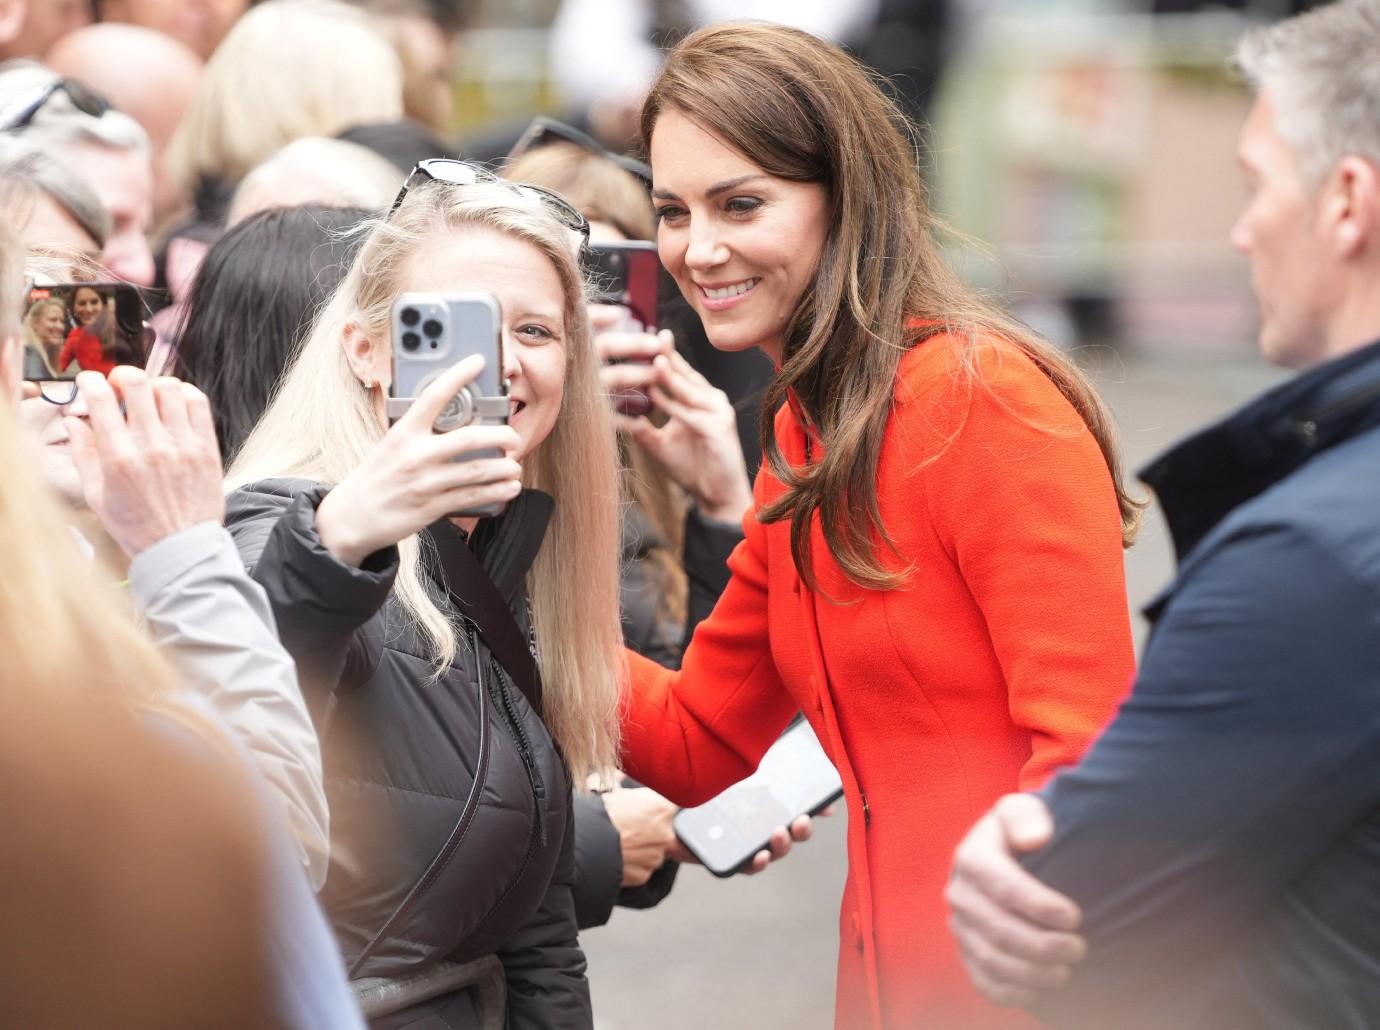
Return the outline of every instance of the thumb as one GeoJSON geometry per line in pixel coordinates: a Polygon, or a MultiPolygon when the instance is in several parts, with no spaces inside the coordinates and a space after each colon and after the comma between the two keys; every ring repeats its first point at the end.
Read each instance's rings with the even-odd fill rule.
{"type": "Polygon", "coordinates": [[[1053,820],[1048,808],[1042,799],[1032,794],[1010,794],[999,800],[994,811],[1005,838],[1017,852],[1027,852],[1037,850],[1047,844],[1053,836],[1054,828],[1053,820]]]}

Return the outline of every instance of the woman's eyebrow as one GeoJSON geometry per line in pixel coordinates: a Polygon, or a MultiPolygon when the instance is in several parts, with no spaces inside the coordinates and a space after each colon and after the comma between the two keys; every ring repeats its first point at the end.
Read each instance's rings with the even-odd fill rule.
{"type": "MultiPolygon", "coordinates": [[[[766,177],[759,173],[751,173],[721,182],[705,190],[705,198],[713,198],[723,193],[739,187],[755,179],[766,177]]],[[[677,200],[681,199],[674,193],[666,189],[653,188],[652,195],[654,199],[663,200],[677,200]]]]}

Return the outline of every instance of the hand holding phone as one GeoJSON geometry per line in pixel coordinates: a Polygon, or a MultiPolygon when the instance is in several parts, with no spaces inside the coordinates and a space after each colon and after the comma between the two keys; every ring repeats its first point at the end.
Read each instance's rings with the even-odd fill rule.
{"type": "Polygon", "coordinates": [[[435,425],[458,395],[477,380],[487,367],[483,355],[472,355],[443,370],[413,400],[360,464],[329,493],[317,508],[316,526],[323,545],[343,563],[358,566],[373,553],[393,545],[454,512],[504,505],[520,492],[522,468],[512,456],[518,452],[522,442],[512,427],[476,422],[445,432],[436,432],[435,425]],[[483,451],[495,456],[473,457],[483,451]]]}
{"type": "Polygon", "coordinates": [[[678,838],[714,876],[726,877],[755,865],[756,858],[765,848],[775,851],[780,828],[798,821],[801,816],[818,814],[843,795],[841,779],[819,743],[810,725],[802,719],[790,727],[765,754],[756,772],[704,804],[680,811],[673,821],[678,838]]]}
{"type": "MultiPolygon", "coordinates": [[[[658,301],[663,273],[655,245],[645,241],[623,241],[594,244],[588,248],[586,264],[598,305],[621,309],[617,324],[604,324],[602,328],[627,336],[638,334],[655,334],[659,324],[658,301]]],[[[638,417],[647,415],[653,408],[648,393],[633,380],[610,392],[616,411],[625,416],[638,417]]],[[[635,351],[605,357],[607,363],[648,363],[651,358],[635,351]]]]}
{"type": "MultiPolygon", "coordinates": [[[[410,409],[416,396],[454,364],[476,354],[484,359],[482,370],[443,406],[433,425],[435,432],[451,432],[470,425],[508,425],[509,401],[503,376],[502,321],[498,300],[487,294],[442,293],[405,293],[396,300],[392,309],[393,375],[388,404],[389,419],[398,420],[410,409]]],[[[494,516],[503,511],[503,503],[493,503],[450,513],[460,517],[494,516]]],[[[453,460],[462,462],[501,456],[491,448],[458,454],[453,460]]]]}
{"type": "Polygon", "coordinates": [[[202,523],[223,521],[225,507],[221,460],[208,398],[194,387],[171,377],[151,378],[139,368],[119,367],[107,379],[94,371],[83,372],[79,382],[90,418],[66,417],[73,461],[78,469],[87,506],[130,559],[169,536],[202,523]]]}

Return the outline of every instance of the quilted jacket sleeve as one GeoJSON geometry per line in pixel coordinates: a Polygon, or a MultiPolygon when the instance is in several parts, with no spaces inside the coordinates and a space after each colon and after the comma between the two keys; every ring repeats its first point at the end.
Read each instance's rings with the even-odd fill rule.
{"type": "Polygon", "coordinates": [[[314,709],[324,700],[316,692],[331,693],[339,682],[355,632],[383,607],[399,566],[396,547],[378,551],[357,568],[339,561],[323,546],[315,525],[315,511],[328,488],[303,481],[281,480],[252,485],[234,493],[229,500],[226,522],[247,568],[267,594],[283,645],[297,662],[303,689],[315,693],[307,699],[314,709]]]}

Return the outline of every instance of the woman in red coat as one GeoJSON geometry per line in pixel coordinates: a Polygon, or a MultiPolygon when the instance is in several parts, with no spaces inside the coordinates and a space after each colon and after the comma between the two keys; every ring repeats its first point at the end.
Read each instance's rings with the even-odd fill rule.
{"type": "Polygon", "coordinates": [[[72,294],[72,312],[77,324],[69,333],[58,358],[58,370],[66,372],[75,360],[78,370],[95,371],[107,376],[117,364],[111,357],[108,342],[113,335],[114,325],[113,303],[108,307],[97,288],[89,286],[80,286],[72,294]]]}
{"type": "MultiPolygon", "coordinates": [[[[1024,1018],[989,1006],[970,989],[946,926],[942,892],[953,849],[971,823],[1003,792],[1040,784],[1055,768],[1076,761],[1115,709],[1131,680],[1133,659],[1121,550],[1133,534],[1139,506],[1122,492],[1109,416],[1076,366],[979,299],[943,265],[934,246],[909,126],[864,70],[841,51],[799,31],[752,23],[702,29],[673,50],[643,109],[642,130],[653,168],[661,258],[721,350],[761,347],[780,367],[767,401],[766,458],[726,592],[673,673],[630,654],[631,683],[624,721],[626,769],[639,780],[682,804],[700,803],[750,772],[796,710],[803,711],[842,775],[849,812],[849,873],[842,906],[837,1018],[839,1027],[958,1027],[1020,1025],[1024,1018]]],[[[693,418],[692,400],[669,374],[654,399],[673,420],[693,418]]]]}

